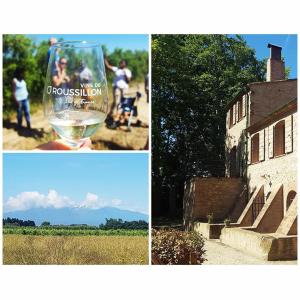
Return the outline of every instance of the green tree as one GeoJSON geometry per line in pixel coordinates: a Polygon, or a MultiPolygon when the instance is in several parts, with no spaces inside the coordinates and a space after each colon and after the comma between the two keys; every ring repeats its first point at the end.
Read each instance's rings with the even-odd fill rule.
{"type": "Polygon", "coordinates": [[[37,78],[36,77],[35,83],[34,90],[32,90],[35,96],[39,97],[39,101],[43,100],[42,99],[42,95],[44,88],[45,77],[47,70],[48,65],[47,56],[47,52],[49,48],[49,44],[48,41],[43,41],[37,46],[35,46],[35,55],[36,67],[35,74],[37,78]]]}
{"type": "Polygon", "coordinates": [[[41,226],[44,227],[49,227],[51,225],[49,221],[45,221],[41,223],[41,226]]]}
{"type": "Polygon", "coordinates": [[[168,212],[173,216],[182,212],[182,198],[185,180],[195,176],[224,176],[224,150],[226,110],[226,104],[239,92],[244,89],[247,83],[255,81],[263,81],[265,76],[265,66],[263,62],[256,59],[254,50],[248,47],[245,41],[241,36],[231,37],[224,35],[153,35],[152,40],[152,178],[152,200],[154,216],[162,215],[168,212]]]}
{"type": "Polygon", "coordinates": [[[34,51],[34,45],[32,41],[28,38],[22,35],[3,35],[3,89],[4,105],[6,109],[12,108],[14,104],[12,96],[12,82],[14,75],[15,70],[18,68],[25,70],[25,76],[29,92],[34,86],[36,77],[35,74],[36,66],[36,62],[33,55],[34,51]]]}

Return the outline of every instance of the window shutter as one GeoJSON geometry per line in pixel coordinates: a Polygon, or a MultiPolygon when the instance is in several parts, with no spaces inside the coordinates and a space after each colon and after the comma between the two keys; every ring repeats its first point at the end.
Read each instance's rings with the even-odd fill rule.
{"type": "Polygon", "coordinates": [[[249,136],[247,140],[247,153],[248,161],[247,159],[248,165],[252,163],[251,158],[252,153],[251,144],[251,137],[249,136]]]}
{"type": "Polygon", "coordinates": [[[237,123],[236,122],[236,104],[234,104],[233,107],[233,124],[237,123]]]}
{"type": "Polygon", "coordinates": [[[246,99],[247,95],[243,95],[242,104],[242,116],[245,117],[246,113],[246,99]]]}
{"type": "Polygon", "coordinates": [[[259,132],[259,161],[261,161],[265,160],[265,131],[264,129],[259,132]]]}
{"type": "Polygon", "coordinates": [[[279,156],[285,154],[285,120],[282,120],[276,124],[274,128],[274,156],[279,156]]]}
{"type": "Polygon", "coordinates": [[[274,156],[274,148],[273,144],[274,136],[274,128],[273,126],[269,126],[268,129],[268,148],[269,158],[273,158],[274,156]]]}
{"type": "Polygon", "coordinates": [[[285,153],[289,153],[293,151],[293,137],[292,139],[293,132],[293,128],[292,115],[291,115],[287,117],[285,121],[285,153]]]}
{"type": "Polygon", "coordinates": [[[260,161],[260,142],[260,133],[255,133],[251,138],[251,163],[256,163],[260,161]]]}

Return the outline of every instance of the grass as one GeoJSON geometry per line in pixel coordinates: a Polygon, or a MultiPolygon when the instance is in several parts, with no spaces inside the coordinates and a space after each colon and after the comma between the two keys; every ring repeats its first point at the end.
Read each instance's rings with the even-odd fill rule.
{"type": "Polygon", "coordinates": [[[7,234],[3,236],[3,264],[10,265],[88,265],[108,264],[110,265],[119,264],[148,264],[148,238],[143,236],[43,236],[21,235],[7,234]]]}
{"type": "Polygon", "coordinates": [[[87,229],[83,228],[79,229],[79,228],[75,229],[71,228],[59,228],[51,227],[53,228],[33,227],[11,227],[9,228],[3,228],[3,234],[29,235],[40,236],[148,236],[148,230],[137,230],[115,229],[106,230],[96,229],[87,229]]]}

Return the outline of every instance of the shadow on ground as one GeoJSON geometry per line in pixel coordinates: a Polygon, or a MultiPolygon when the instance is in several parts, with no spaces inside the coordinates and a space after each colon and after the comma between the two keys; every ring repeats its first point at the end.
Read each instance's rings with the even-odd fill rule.
{"type": "Polygon", "coordinates": [[[92,140],[92,144],[94,147],[94,149],[102,149],[119,150],[132,150],[135,148],[129,147],[124,147],[116,143],[109,141],[104,141],[100,139],[96,139],[98,140],[92,140]]]}
{"type": "Polygon", "coordinates": [[[12,129],[17,132],[19,136],[25,137],[40,138],[44,137],[45,133],[46,133],[43,128],[37,129],[32,128],[30,129],[23,127],[19,128],[17,123],[7,119],[5,120],[3,120],[3,128],[10,129],[12,129]]]}

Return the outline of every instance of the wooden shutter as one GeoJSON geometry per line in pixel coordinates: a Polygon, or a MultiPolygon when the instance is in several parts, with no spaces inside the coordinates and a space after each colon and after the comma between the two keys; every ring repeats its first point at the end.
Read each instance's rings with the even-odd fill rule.
{"type": "Polygon", "coordinates": [[[265,131],[264,129],[259,132],[259,161],[263,161],[265,158],[265,131]]]}
{"type": "Polygon", "coordinates": [[[289,153],[293,151],[293,121],[292,123],[293,116],[291,115],[285,119],[285,153],[289,153]]]}
{"type": "Polygon", "coordinates": [[[238,103],[238,121],[239,121],[243,118],[242,113],[242,100],[239,100],[238,103]]]}
{"type": "Polygon", "coordinates": [[[229,127],[230,129],[233,125],[233,107],[231,107],[229,111],[229,127]]]}
{"type": "Polygon", "coordinates": [[[274,132],[274,128],[273,126],[269,126],[268,129],[268,150],[269,158],[273,158],[274,156],[274,147],[273,142],[274,132]]]}
{"type": "Polygon", "coordinates": [[[248,157],[247,161],[249,165],[250,164],[252,163],[252,159],[251,154],[252,153],[251,150],[251,137],[249,136],[247,140],[247,159],[248,157]]]}
{"type": "Polygon", "coordinates": [[[245,117],[246,113],[246,99],[247,95],[243,95],[242,104],[242,116],[245,117]]]}
{"type": "Polygon", "coordinates": [[[233,124],[237,123],[236,122],[236,104],[234,104],[233,107],[233,124]]]}
{"type": "Polygon", "coordinates": [[[260,143],[259,142],[260,134],[258,133],[251,137],[251,163],[254,163],[259,162],[259,147],[260,143]]]}
{"type": "Polygon", "coordinates": [[[275,127],[274,130],[274,156],[279,156],[284,154],[285,152],[285,121],[283,120],[279,122],[278,122],[275,127]]]}

